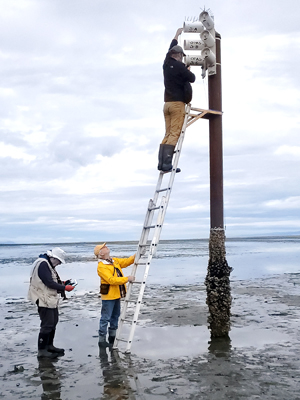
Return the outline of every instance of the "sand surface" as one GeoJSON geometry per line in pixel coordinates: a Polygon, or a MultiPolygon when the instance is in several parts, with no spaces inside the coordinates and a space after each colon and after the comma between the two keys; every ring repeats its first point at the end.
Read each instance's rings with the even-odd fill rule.
{"type": "Polygon", "coordinates": [[[36,355],[36,345],[39,328],[39,319],[35,307],[22,299],[10,299],[1,305],[0,318],[1,323],[0,338],[1,355],[0,366],[0,399],[61,399],[65,400],[84,399],[147,399],[277,399],[300,400],[300,274],[285,274],[254,280],[232,282],[232,328],[228,339],[211,340],[207,324],[206,292],[204,286],[164,286],[154,285],[146,289],[140,320],[130,356],[119,352],[106,350],[99,353],[97,342],[97,334],[101,303],[97,292],[78,296],[74,293],[70,299],[62,303],[55,344],[66,349],[66,354],[55,361],[38,361],[36,355]]]}

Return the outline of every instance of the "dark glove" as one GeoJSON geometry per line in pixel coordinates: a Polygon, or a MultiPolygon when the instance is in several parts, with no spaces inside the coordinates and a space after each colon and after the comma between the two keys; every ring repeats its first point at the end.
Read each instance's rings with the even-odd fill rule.
{"type": "Polygon", "coordinates": [[[65,286],[65,291],[70,292],[74,289],[74,286],[68,285],[65,286]]]}
{"type": "Polygon", "coordinates": [[[69,279],[65,281],[62,283],[65,285],[70,285],[71,284],[71,280],[69,279]]]}

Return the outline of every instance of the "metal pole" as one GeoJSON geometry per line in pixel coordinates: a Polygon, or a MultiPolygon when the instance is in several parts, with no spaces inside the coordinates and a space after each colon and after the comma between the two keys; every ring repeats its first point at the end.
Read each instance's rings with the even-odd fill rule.
{"type": "MultiPolygon", "coordinates": [[[[232,268],[228,266],[226,259],[223,204],[223,166],[222,131],[222,115],[210,115],[209,127],[210,167],[210,214],[211,224],[209,246],[209,260],[207,274],[205,282],[207,293],[207,298],[206,302],[209,308],[209,313],[208,322],[212,338],[217,338],[228,337],[228,333],[230,329],[231,292],[229,278],[232,268]]],[[[218,111],[222,111],[221,70],[221,36],[216,31],[216,75],[210,75],[208,79],[209,99],[209,109],[218,111]]]]}
{"type": "MultiPolygon", "coordinates": [[[[211,228],[224,228],[223,200],[223,156],[222,133],[222,115],[211,115],[209,122],[209,138],[210,160],[210,212],[211,228]]],[[[221,75],[221,36],[216,31],[216,66],[217,74],[208,76],[209,105],[209,109],[218,111],[222,111],[222,98],[221,75]]]]}

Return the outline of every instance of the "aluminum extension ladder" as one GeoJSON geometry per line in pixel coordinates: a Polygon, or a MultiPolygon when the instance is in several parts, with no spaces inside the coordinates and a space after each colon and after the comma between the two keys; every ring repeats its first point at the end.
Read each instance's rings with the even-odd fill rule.
{"type": "Polygon", "coordinates": [[[192,108],[190,103],[185,107],[185,117],[180,136],[174,152],[175,153],[172,171],[169,173],[160,172],[153,198],[149,200],[148,208],[146,214],[144,224],[139,242],[134,264],[130,275],[136,276],[137,271],[144,267],[143,279],[128,283],[127,293],[123,305],[119,321],[119,326],[113,348],[123,351],[120,347],[120,343],[125,343],[125,353],[130,353],[132,343],[146,284],[147,277],[149,272],[151,261],[156,251],[165,217],[180,156],[186,129],[189,126],[199,118],[207,118],[212,114],[221,114],[217,111],[192,108]],[[169,184],[162,188],[163,176],[169,176],[169,184]],[[130,324],[129,332],[124,332],[125,324],[130,324]],[[156,222],[152,224],[155,212],[157,214],[156,218],[156,222]],[[152,239],[149,239],[151,230],[153,233],[152,239]],[[134,291],[138,285],[138,291],[134,291]],[[150,245],[148,241],[151,241],[150,245]]]}

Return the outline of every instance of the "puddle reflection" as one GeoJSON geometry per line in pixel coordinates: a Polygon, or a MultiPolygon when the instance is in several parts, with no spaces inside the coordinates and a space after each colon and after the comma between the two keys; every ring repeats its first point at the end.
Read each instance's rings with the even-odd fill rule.
{"type": "Polygon", "coordinates": [[[127,356],[128,365],[120,357],[118,351],[107,349],[109,348],[100,348],[99,351],[100,364],[102,371],[104,381],[103,388],[103,395],[102,399],[113,400],[123,400],[129,398],[133,400],[141,399],[142,398],[139,394],[139,383],[138,378],[130,366],[130,357],[127,356]]]}
{"type": "Polygon", "coordinates": [[[231,344],[231,340],[229,336],[217,338],[212,337],[211,339],[208,343],[209,345],[208,349],[209,353],[214,355],[217,357],[227,357],[230,355],[232,347],[231,344]]]}
{"type": "Polygon", "coordinates": [[[60,373],[57,369],[55,364],[58,360],[53,360],[45,358],[46,359],[40,359],[38,368],[39,374],[42,384],[43,392],[41,395],[41,400],[61,400],[61,378],[60,373]]]}

